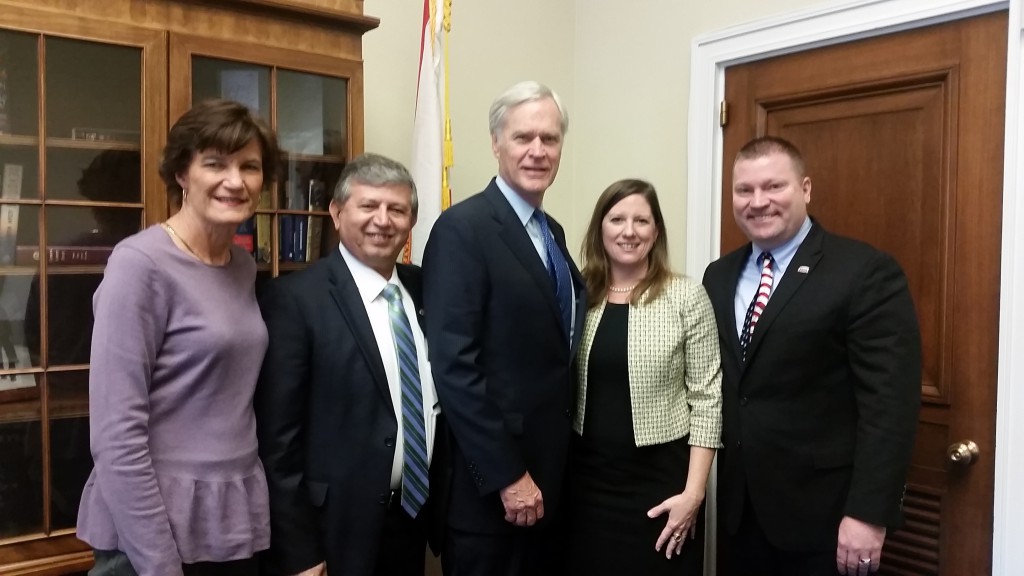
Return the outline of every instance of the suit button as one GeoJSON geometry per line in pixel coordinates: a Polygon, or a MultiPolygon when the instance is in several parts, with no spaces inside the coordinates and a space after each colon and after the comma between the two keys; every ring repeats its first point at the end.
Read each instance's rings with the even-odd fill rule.
{"type": "Polygon", "coordinates": [[[740,400],[740,405],[742,406],[746,406],[748,403],[748,398],[746,397],[742,397],[740,400]]]}
{"type": "Polygon", "coordinates": [[[742,444],[741,441],[736,441],[735,444],[735,448],[740,449],[742,444]]]}
{"type": "Polygon", "coordinates": [[[395,445],[395,438],[390,437],[386,437],[384,442],[386,447],[394,447],[395,445]]]}
{"type": "Polygon", "coordinates": [[[570,410],[566,409],[564,414],[567,419],[571,419],[572,415],[570,410]]]}
{"type": "Polygon", "coordinates": [[[387,494],[381,493],[380,495],[379,493],[379,498],[378,503],[382,505],[386,505],[387,504],[389,499],[389,495],[387,494]]]}

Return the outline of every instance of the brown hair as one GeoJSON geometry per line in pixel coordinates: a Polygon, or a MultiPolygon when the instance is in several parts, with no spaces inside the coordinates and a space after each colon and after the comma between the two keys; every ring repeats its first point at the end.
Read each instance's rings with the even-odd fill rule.
{"type": "Polygon", "coordinates": [[[179,118],[170,130],[158,173],[166,184],[169,197],[180,203],[182,191],[176,180],[176,176],[186,171],[197,153],[211,149],[224,153],[233,153],[245,147],[254,139],[259,142],[262,155],[263,182],[265,187],[274,181],[277,175],[279,153],[276,136],[262,120],[252,114],[248,108],[237,102],[221,99],[211,99],[200,102],[179,118]]]}
{"type": "Polygon", "coordinates": [[[637,179],[625,179],[613,183],[603,192],[597,201],[582,246],[583,269],[582,273],[588,293],[588,309],[597,305],[607,297],[609,277],[609,261],[604,247],[602,226],[604,218],[615,205],[628,196],[639,194],[649,203],[653,216],[658,235],[648,256],[648,268],[646,276],[633,291],[630,303],[637,304],[642,296],[649,301],[658,297],[673,274],[669,267],[666,228],[656,191],[650,183],[637,179]]]}
{"type": "Polygon", "coordinates": [[[740,149],[735,158],[734,164],[742,160],[753,160],[776,153],[784,154],[790,158],[794,170],[800,178],[805,176],[805,164],[802,154],[796,146],[786,139],[775,136],[762,136],[749,141],[740,149]]]}

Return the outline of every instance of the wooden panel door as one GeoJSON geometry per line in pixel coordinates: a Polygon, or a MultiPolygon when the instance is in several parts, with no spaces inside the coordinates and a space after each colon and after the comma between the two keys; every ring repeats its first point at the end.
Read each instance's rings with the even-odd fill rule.
{"type": "Polygon", "coordinates": [[[724,131],[722,252],[729,251],[746,242],[733,220],[731,208],[731,160],[748,138],[771,133],[791,140],[803,151],[814,186],[809,210],[828,230],[867,241],[894,255],[906,271],[920,321],[923,343],[922,407],[905,503],[907,526],[887,536],[881,574],[961,576],[990,574],[991,568],[1001,207],[1007,15],[999,12],[945,24],[813,50],[732,67],[726,71],[726,95],[731,117],[724,131]],[[963,440],[974,440],[981,452],[970,464],[952,462],[947,449],[963,440]]]}

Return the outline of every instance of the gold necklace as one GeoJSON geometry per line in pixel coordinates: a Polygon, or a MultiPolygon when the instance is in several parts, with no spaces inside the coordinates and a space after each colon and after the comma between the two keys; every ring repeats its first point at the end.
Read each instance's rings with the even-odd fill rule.
{"type": "Polygon", "coordinates": [[[169,233],[172,236],[180,242],[186,249],[191,255],[202,262],[203,260],[192,248],[173,228],[167,221],[161,224],[169,233]]]}
{"type": "Polygon", "coordinates": [[[637,287],[638,283],[632,285],[627,287],[617,287],[609,286],[608,289],[610,292],[619,293],[629,293],[633,291],[637,287]]]}

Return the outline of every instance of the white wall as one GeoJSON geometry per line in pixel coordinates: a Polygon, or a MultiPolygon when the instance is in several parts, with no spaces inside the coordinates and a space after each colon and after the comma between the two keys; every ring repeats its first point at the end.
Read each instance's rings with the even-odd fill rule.
{"type": "MultiPolygon", "coordinates": [[[[517,81],[532,79],[548,85],[558,93],[569,111],[570,130],[558,177],[546,197],[545,207],[566,225],[572,212],[573,173],[575,137],[573,70],[576,63],[573,36],[574,4],[564,0],[476,0],[461,2],[454,2],[450,42],[450,70],[452,126],[455,155],[452,176],[453,201],[458,201],[481,190],[496,173],[496,162],[491,151],[487,117],[492,99],[517,81]]],[[[364,13],[381,19],[380,27],[366,34],[364,40],[365,149],[390,156],[405,163],[409,162],[423,0],[365,0],[364,13]]]]}
{"type": "MultiPolygon", "coordinates": [[[[696,35],[820,2],[816,0],[718,0],[714,2],[680,2],[672,0],[517,0],[477,0],[453,3],[450,80],[455,165],[451,174],[455,201],[479,191],[496,171],[487,129],[487,111],[492,99],[506,87],[522,79],[537,79],[559,92],[569,110],[570,127],[560,173],[546,200],[546,206],[566,227],[571,250],[576,253],[596,198],[612,181],[629,176],[649,179],[660,192],[668,226],[673,266],[682,271],[684,262],[687,110],[690,42],[696,35]]],[[[381,26],[364,36],[365,84],[365,149],[409,161],[422,0],[365,0],[364,13],[381,19],[381,26]]]]}

